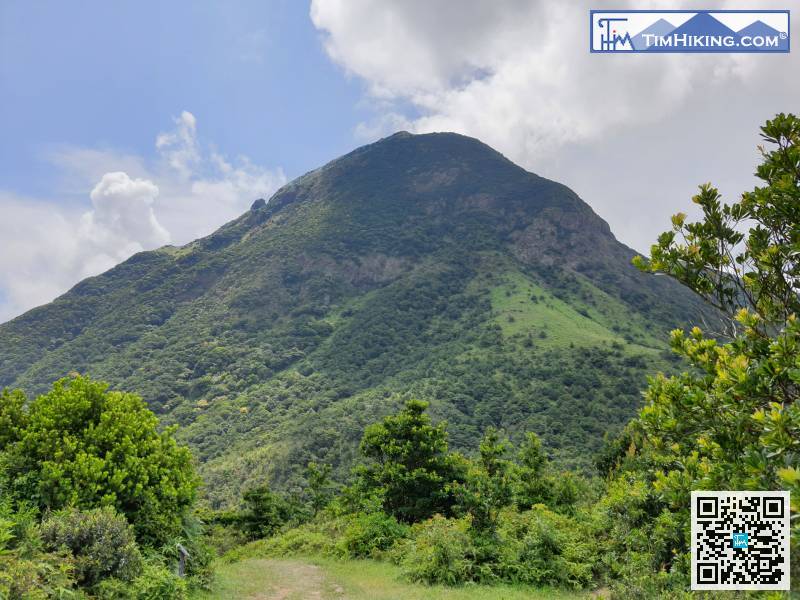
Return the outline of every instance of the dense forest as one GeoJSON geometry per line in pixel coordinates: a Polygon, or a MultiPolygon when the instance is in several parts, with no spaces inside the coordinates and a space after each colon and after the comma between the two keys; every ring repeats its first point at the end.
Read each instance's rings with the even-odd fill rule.
{"type": "MultiPolygon", "coordinates": [[[[760,185],[729,205],[709,183],[693,199],[703,214],[697,223],[678,213],[646,257],[631,257],[587,206],[563,187],[523,172],[476,142],[457,136],[395,136],[305,176],[210,237],[184,248],[141,254],[108,273],[80,284],[67,295],[0,328],[2,382],[14,383],[0,395],[0,598],[185,598],[213,585],[214,565],[253,557],[308,555],[392,562],[408,581],[450,585],[499,583],[597,592],[617,598],[689,598],[689,501],[691,490],[790,490],[794,515],[800,508],[800,321],[800,261],[800,118],[781,114],[764,124],[760,185]],[[408,179],[424,152],[453,161],[408,179]],[[476,176],[461,144],[494,167],[476,176]],[[231,253],[250,253],[281,260],[229,261],[231,253]],[[387,151],[403,173],[381,170],[387,151]],[[519,197],[519,179],[539,191],[519,197]],[[459,184],[459,194],[441,195],[441,185],[459,184]],[[123,298],[138,290],[137,302],[126,311],[123,298]],[[343,223],[365,225],[351,239],[343,223]],[[645,372],[644,406],[637,396],[645,372]],[[260,277],[242,271],[256,262],[260,277]],[[375,212],[355,202],[367,196],[375,212]],[[500,191],[483,197],[483,184],[500,191]],[[384,195],[370,195],[380,180],[384,195]]],[[[792,548],[800,546],[800,522],[793,520],[792,548]]]]}
{"type": "Polygon", "coordinates": [[[589,471],[606,432],[615,433],[636,413],[648,373],[674,370],[676,364],[666,342],[668,331],[699,321],[702,304],[696,296],[667,278],[647,277],[630,264],[635,253],[616,240],[605,222],[568,188],[525,171],[479,141],[455,134],[398,134],[358,149],[296,180],[210,236],[185,246],[140,253],[104,274],[83,281],[57,300],[0,326],[0,384],[36,396],[73,371],[141,396],[165,425],[180,425],[175,436],[197,456],[207,495],[216,508],[232,507],[247,487],[265,481],[285,492],[302,488],[304,464],[313,461],[332,465],[334,480],[344,482],[357,458],[362,429],[397,409],[409,398],[425,399],[434,419],[449,422],[453,449],[469,454],[487,426],[503,429],[518,443],[527,431],[537,432],[557,465],[589,471]]]}

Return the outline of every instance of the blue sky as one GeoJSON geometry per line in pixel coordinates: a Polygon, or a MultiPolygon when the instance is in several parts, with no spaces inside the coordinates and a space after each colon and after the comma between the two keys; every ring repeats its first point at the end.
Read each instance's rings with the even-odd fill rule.
{"type": "MultiPolygon", "coordinates": [[[[2,0],[0,12],[0,323],[56,297],[84,278],[104,271],[137,252],[168,244],[182,244],[209,233],[291,179],[358,146],[402,129],[413,132],[454,131],[481,139],[527,169],[570,186],[604,218],[621,241],[644,252],[677,211],[694,212],[690,200],[700,182],[713,181],[728,199],[753,186],[760,125],[777,112],[800,111],[800,77],[800,55],[601,55],[588,53],[587,10],[641,8],[639,0],[458,0],[409,0],[273,0],[222,2],[175,0],[170,2],[2,0]]],[[[760,9],[793,8],[793,32],[800,31],[798,0],[761,0],[760,9]]],[[[691,0],[650,0],[649,9],[693,8],[691,0]]],[[[750,0],[719,0],[715,9],[753,9],[750,0]]]]}
{"type": "Polygon", "coordinates": [[[205,136],[227,154],[245,154],[258,164],[282,167],[291,178],[353,147],[353,127],[367,116],[360,99],[364,85],[359,79],[344,77],[341,70],[327,58],[304,2],[282,1],[192,2],[3,2],[0,6],[0,93],[4,104],[0,116],[0,177],[3,187],[24,194],[47,194],[53,189],[55,173],[52,164],[43,158],[53,144],[112,148],[145,156],[153,154],[153,139],[158,130],[169,128],[171,118],[186,109],[195,115],[205,136]]]}

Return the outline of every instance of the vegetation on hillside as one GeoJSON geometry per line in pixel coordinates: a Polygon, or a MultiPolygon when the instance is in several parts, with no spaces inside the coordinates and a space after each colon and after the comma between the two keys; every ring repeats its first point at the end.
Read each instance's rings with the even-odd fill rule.
{"type": "Polygon", "coordinates": [[[648,278],[630,265],[633,252],[615,240],[604,222],[569,189],[524,171],[480,142],[454,134],[396,135],[360,149],[294,182],[210,236],[183,247],[141,253],[104,274],[84,281],[54,302],[0,326],[0,385],[23,389],[32,398],[73,370],[142,396],[164,425],[181,425],[175,436],[192,449],[214,508],[234,507],[245,490],[266,480],[277,490],[300,493],[306,463],[330,464],[334,480],[344,483],[357,457],[362,429],[399,408],[408,397],[428,401],[433,419],[449,421],[452,447],[467,453],[489,425],[504,430],[518,443],[526,431],[536,431],[554,462],[588,472],[605,433],[621,429],[639,407],[646,373],[671,368],[665,333],[688,322],[700,304],[666,278],[648,278]]]}
{"type": "MultiPolygon", "coordinates": [[[[655,375],[650,381],[643,410],[595,459],[602,479],[586,480],[575,474],[558,474],[547,461],[537,437],[530,434],[515,458],[511,444],[490,427],[470,458],[448,450],[443,425],[433,426],[419,413],[423,405],[411,400],[400,412],[369,428],[361,447],[368,463],[354,473],[356,480],[313,520],[298,527],[290,524],[277,535],[227,554],[231,562],[252,556],[321,555],[350,558],[370,557],[395,562],[407,579],[430,583],[505,582],[580,588],[607,585],[616,598],[689,598],[689,500],[692,489],[791,490],[796,515],[800,490],[800,411],[798,404],[800,357],[797,244],[800,236],[800,118],[780,114],[762,128],[764,140],[770,144],[756,173],[765,183],[729,206],[721,203],[717,190],[705,184],[694,199],[704,212],[702,221],[689,224],[681,213],[673,218],[673,230],[661,235],[648,260],[636,259],[640,269],[668,274],[707,299],[729,319],[724,330],[713,330],[709,338],[698,326],[671,334],[671,347],[691,368],[677,376],[655,375]],[[446,500],[435,515],[408,510],[427,505],[431,497],[446,500]],[[423,498],[405,484],[417,477],[425,482],[423,498]],[[408,453],[408,440],[431,440],[408,453]]],[[[793,518],[792,549],[800,547],[800,524],[793,518]]],[[[795,560],[793,579],[799,577],[795,560]]]]}
{"type": "MultiPolygon", "coordinates": [[[[304,313],[276,319],[287,340],[308,339],[293,362],[212,405],[198,402],[183,431],[206,461],[246,451],[234,479],[255,484],[225,487],[227,502],[207,489],[202,507],[197,506],[199,479],[188,450],[177,442],[175,428],[159,429],[158,420],[140,397],[75,374],[31,401],[19,390],[0,393],[0,598],[185,598],[192,589],[244,589],[230,574],[291,556],[381,561],[406,582],[442,586],[485,584],[567,591],[602,588],[616,598],[689,598],[689,500],[692,489],[791,490],[795,517],[800,507],[800,333],[798,284],[800,273],[800,118],[781,114],[761,128],[767,147],[757,173],[764,183],[728,206],[708,184],[694,198],[704,216],[695,224],[679,213],[646,258],[635,259],[641,270],[667,274],[715,306],[725,327],[705,332],[698,326],[673,331],[669,344],[686,366],[685,373],[653,375],[638,416],[593,456],[598,474],[566,469],[558,450],[614,417],[638,371],[667,362],[646,326],[615,327],[623,304],[579,272],[526,268],[494,252],[481,257],[506,269],[493,273],[440,248],[440,262],[427,262],[404,277],[354,296],[322,313],[304,313]],[[221,556],[223,577],[214,588],[210,566],[212,548],[221,556]],[[572,326],[588,331],[583,346],[562,335],[572,326]],[[175,573],[180,548],[190,552],[184,578],[175,573]],[[304,430],[304,446],[286,445],[287,436],[304,430]],[[306,458],[338,456],[336,464],[306,458]]],[[[468,218],[459,232],[483,252],[492,243],[469,228],[468,218]]],[[[319,185],[319,174],[285,191],[284,206],[293,203],[305,184],[319,185]]],[[[235,241],[236,222],[200,245],[235,241]]],[[[793,519],[792,548],[800,548],[800,521],[793,519]]],[[[223,391],[226,378],[211,378],[205,390],[223,391]]],[[[215,346],[208,356],[239,350],[215,346]]],[[[422,236],[426,244],[436,246],[436,236],[422,236]]],[[[221,475],[210,470],[209,487],[221,475]]]]}

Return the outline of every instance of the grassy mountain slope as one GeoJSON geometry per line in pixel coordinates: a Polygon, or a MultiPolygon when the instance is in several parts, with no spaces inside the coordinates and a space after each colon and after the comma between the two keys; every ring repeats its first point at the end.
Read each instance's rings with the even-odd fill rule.
{"type": "Polygon", "coordinates": [[[224,504],[242,483],[265,478],[290,487],[307,460],[331,461],[342,475],[352,461],[364,425],[393,410],[409,394],[431,401],[434,415],[448,420],[454,447],[472,447],[485,426],[497,425],[514,434],[530,428],[542,435],[555,459],[567,465],[587,466],[605,431],[617,427],[635,412],[646,371],[670,367],[664,332],[685,322],[700,309],[698,301],[670,280],[643,276],[629,264],[634,252],[614,239],[606,223],[568,188],[525,171],[477,140],[454,134],[398,134],[359,149],[298,179],[213,234],[188,245],[141,253],[102,275],[85,280],[53,302],[0,326],[0,384],[39,393],[53,380],[75,370],[142,394],[165,423],[176,423],[202,462],[211,501],[224,504]]]}

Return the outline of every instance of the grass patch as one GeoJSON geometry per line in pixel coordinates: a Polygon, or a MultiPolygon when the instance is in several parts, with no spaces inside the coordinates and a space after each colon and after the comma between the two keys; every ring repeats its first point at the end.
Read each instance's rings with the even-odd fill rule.
{"type": "Polygon", "coordinates": [[[571,343],[578,345],[595,345],[605,342],[610,343],[616,341],[624,343],[624,339],[588,316],[580,313],[570,305],[518,272],[507,273],[502,284],[491,288],[491,302],[496,321],[500,326],[505,337],[511,337],[517,335],[533,335],[536,345],[543,347],[565,346],[571,343]]]}
{"type": "Polygon", "coordinates": [[[211,592],[199,592],[192,595],[193,600],[304,600],[310,598],[321,600],[527,600],[588,598],[589,594],[562,590],[503,585],[494,586],[470,585],[460,587],[428,586],[404,582],[399,578],[399,569],[392,564],[367,560],[353,560],[341,561],[316,557],[296,559],[268,559],[252,558],[232,563],[217,565],[215,584],[211,592]]]}

